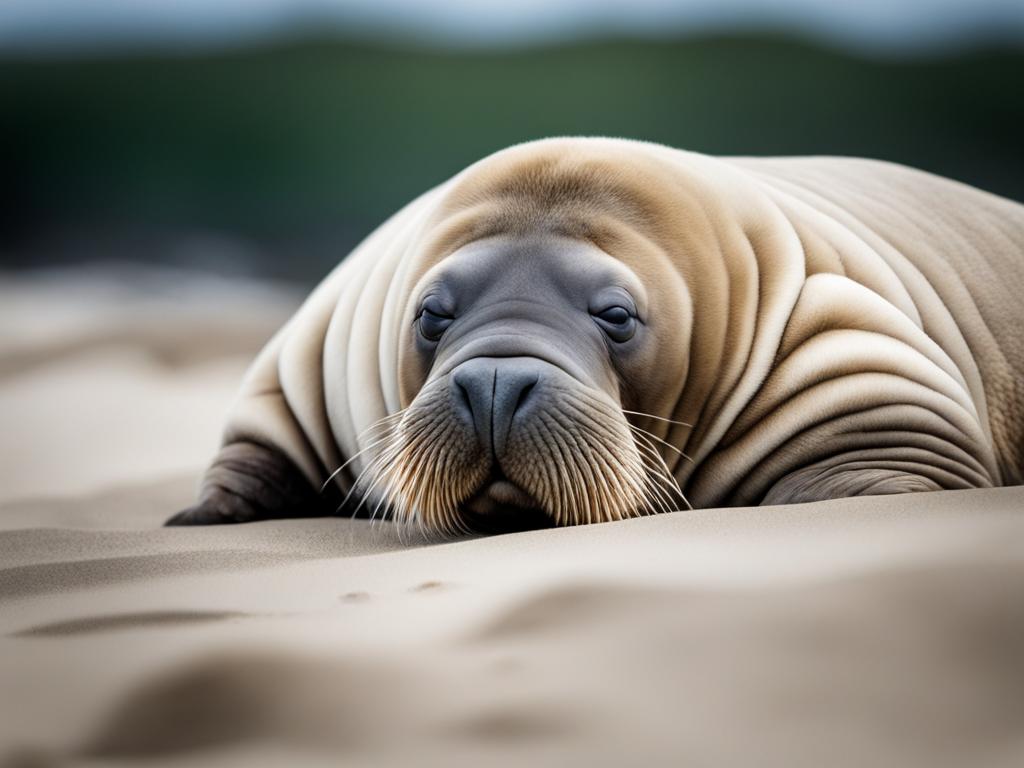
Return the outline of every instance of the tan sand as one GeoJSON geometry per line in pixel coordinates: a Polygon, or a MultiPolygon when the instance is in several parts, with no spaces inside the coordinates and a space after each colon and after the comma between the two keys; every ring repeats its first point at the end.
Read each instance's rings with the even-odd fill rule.
{"type": "MultiPolygon", "coordinates": [[[[68,353],[52,351],[0,368],[4,500],[0,505],[0,765],[292,766],[337,765],[1024,766],[1024,488],[844,500],[803,506],[690,512],[594,526],[443,543],[424,542],[387,524],[331,519],[192,529],[158,528],[166,515],[187,503],[216,436],[216,415],[256,340],[244,334],[218,341],[221,351],[188,356],[190,325],[182,319],[181,351],[157,364],[145,334],[68,353]],[[66,396],[60,411],[45,404],[93,376],[114,390],[97,414],[83,398],[66,396]],[[60,442],[61,472],[41,471],[18,446],[44,447],[60,442]],[[88,426],[124,410],[132,424],[106,430],[88,426]]],[[[265,298],[249,303],[235,295],[232,322],[259,314],[265,298]]],[[[18,315],[27,327],[47,308],[40,299],[18,315]]],[[[174,307],[164,306],[163,321],[180,319],[174,307]]]]}
{"type": "Polygon", "coordinates": [[[252,355],[289,315],[302,297],[298,292],[240,280],[201,278],[189,273],[112,266],[88,271],[55,271],[28,277],[0,276],[0,437],[0,499],[74,493],[155,476],[195,471],[207,461],[217,445],[224,412],[252,355]]]}

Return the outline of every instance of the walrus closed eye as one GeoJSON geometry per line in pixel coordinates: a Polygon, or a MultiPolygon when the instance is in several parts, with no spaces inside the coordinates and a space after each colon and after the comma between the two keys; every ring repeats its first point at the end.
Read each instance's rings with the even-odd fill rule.
{"type": "Polygon", "coordinates": [[[1021,482],[1024,447],[1024,344],[1016,330],[1024,323],[1024,206],[919,171],[867,160],[715,158],[645,143],[606,139],[555,139],[521,145],[488,157],[407,206],[375,232],[323,282],[255,360],[229,418],[223,448],[205,476],[198,504],[170,519],[169,524],[202,524],[339,513],[387,516],[440,532],[493,531],[607,521],[687,507],[811,501],[853,495],[992,486],[1021,482]]]}

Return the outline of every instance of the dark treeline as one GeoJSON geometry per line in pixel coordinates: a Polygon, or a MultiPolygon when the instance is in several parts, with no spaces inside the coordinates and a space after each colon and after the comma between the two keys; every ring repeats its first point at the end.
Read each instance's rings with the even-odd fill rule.
{"type": "Polygon", "coordinates": [[[749,37],[650,42],[612,41],[494,52],[415,49],[339,41],[291,43],[192,56],[149,56],[39,60],[0,60],[0,120],[6,167],[0,226],[0,266],[98,258],[210,261],[210,265],[308,279],[317,277],[397,207],[476,159],[508,144],[551,135],[611,135],[647,139],[711,153],[864,155],[904,162],[1024,201],[1024,51],[987,51],[948,58],[868,59],[783,38],[749,37]]]}

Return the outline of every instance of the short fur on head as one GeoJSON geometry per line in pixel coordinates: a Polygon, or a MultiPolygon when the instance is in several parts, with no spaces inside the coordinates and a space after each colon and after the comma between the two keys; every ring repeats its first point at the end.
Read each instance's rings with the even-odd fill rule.
{"type": "Polygon", "coordinates": [[[398,212],[329,275],[254,362],[228,420],[223,451],[207,475],[198,505],[172,519],[181,524],[363,509],[447,531],[606,521],[682,507],[806,501],[848,495],[1020,483],[1024,466],[1024,342],[1014,330],[1024,324],[1024,207],[950,181],[888,163],[842,158],[716,158],[646,143],[612,139],[552,139],[512,147],[475,164],[398,212]]]}

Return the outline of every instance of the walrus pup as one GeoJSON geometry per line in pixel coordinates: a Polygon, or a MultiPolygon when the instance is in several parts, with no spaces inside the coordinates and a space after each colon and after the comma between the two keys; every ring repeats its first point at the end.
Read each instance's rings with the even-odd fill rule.
{"type": "Polygon", "coordinates": [[[221,451],[205,476],[198,504],[170,519],[170,524],[221,523],[366,510],[440,531],[491,530],[605,521],[684,507],[802,502],[836,497],[1020,484],[1024,463],[1024,205],[896,164],[846,158],[717,158],[632,140],[544,139],[489,156],[411,203],[377,230],[330,274],[255,360],[229,417],[221,451]]]}

